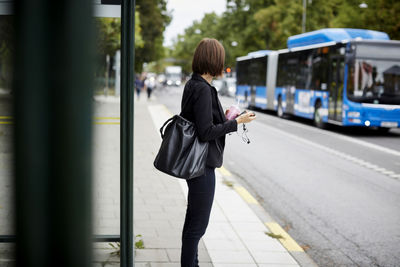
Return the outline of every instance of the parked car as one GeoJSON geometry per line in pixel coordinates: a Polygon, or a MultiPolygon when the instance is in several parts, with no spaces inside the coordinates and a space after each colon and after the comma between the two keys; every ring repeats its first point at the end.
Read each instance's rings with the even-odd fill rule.
{"type": "Polygon", "coordinates": [[[235,97],[236,93],[236,78],[230,77],[226,77],[221,80],[222,82],[222,84],[219,90],[219,94],[222,95],[233,97],[235,97]]]}
{"type": "Polygon", "coordinates": [[[221,79],[216,79],[212,81],[212,87],[213,85],[216,89],[218,93],[219,92],[223,85],[223,80],[221,79]]]}

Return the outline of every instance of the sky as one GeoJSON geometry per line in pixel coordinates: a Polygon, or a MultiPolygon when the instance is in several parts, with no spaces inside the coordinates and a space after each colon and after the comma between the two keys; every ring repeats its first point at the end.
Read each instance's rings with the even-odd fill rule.
{"type": "Polygon", "coordinates": [[[213,11],[218,14],[222,14],[226,9],[226,0],[168,0],[167,8],[170,12],[172,9],[172,20],[170,24],[166,29],[164,33],[164,45],[168,46],[172,45],[172,41],[178,34],[182,34],[185,28],[189,27],[196,20],[201,20],[205,13],[209,13],[213,11]]]}

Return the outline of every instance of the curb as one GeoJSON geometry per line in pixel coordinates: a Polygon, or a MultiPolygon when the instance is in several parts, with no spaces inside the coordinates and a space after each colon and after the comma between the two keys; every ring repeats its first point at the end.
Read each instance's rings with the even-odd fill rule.
{"type": "Polygon", "coordinates": [[[234,180],[233,189],[237,192],[253,211],[260,219],[269,230],[272,235],[274,235],[285,248],[289,253],[299,264],[301,266],[310,267],[308,266],[316,267],[318,266],[304,250],[277,222],[273,220],[272,216],[265,210],[251,193],[241,185],[234,185],[239,184],[234,176],[223,166],[217,169],[225,181],[232,182],[227,179],[234,180]]]}
{"type": "MultiPolygon", "coordinates": [[[[281,238],[277,238],[280,242],[294,259],[297,261],[300,266],[309,267],[319,267],[311,258],[301,247],[272,217],[260,204],[254,196],[244,187],[239,184],[233,174],[227,170],[223,165],[222,167],[216,169],[221,175],[224,181],[230,184],[233,188],[249,206],[270,232],[272,234],[276,236],[281,236],[281,238]],[[234,182],[230,181],[227,179],[234,180],[234,182]]],[[[171,116],[173,115],[169,109],[163,104],[161,104],[162,108],[171,116]]]]}

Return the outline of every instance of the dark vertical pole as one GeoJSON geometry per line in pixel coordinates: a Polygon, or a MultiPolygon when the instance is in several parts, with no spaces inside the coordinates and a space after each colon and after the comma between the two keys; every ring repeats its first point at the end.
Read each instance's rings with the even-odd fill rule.
{"type": "Polygon", "coordinates": [[[61,266],[90,266],[92,250],[91,235],[91,146],[92,109],[91,104],[93,70],[92,68],[93,54],[91,0],[21,0],[16,2],[15,11],[16,17],[16,50],[14,82],[15,101],[14,105],[15,125],[15,168],[17,257],[17,266],[36,266],[40,267],[61,266]]]}
{"type": "Polygon", "coordinates": [[[121,152],[121,170],[120,174],[121,184],[121,223],[120,227],[121,235],[121,266],[126,267],[134,266],[133,212],[133,114],[134,108],[133,104],[134,98],[134,54],[135,10],[135,0],[123,0],[121,7],[121,97],[121,128],[120,132],[121,152]]]}

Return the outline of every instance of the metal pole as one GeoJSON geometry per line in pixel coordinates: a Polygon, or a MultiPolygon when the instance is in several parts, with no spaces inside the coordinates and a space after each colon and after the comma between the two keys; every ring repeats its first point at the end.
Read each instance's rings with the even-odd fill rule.
{"type": "MultiPolygon", "coordinates": [[[[92,241],[97,243],[108,242],[120,242],[120,235],[95,235],[92,239],[92,241]]],[[[16,241],[16,236],[14,235],[0,235],[0,243],[15,243],[16,241]]]]}
{"type": "Polygon", "coordinates": [[[121,267],[130,267],[134,266],[134,254],[133,211],[133,125],[134,97],[133,93],[134,77],[134,54],[135,10],[135,0],[123,0],[121,6],[121,127],[120,131],[121,153],[121,169],[120,173],[121,185],[121,224],[120,228],[121,234],[121,267]]]}
{"type": "Polygon", "coordinates": [[[303,0],[303,6],[302,21],[302,32],[303,34],[306,30],[306,11],[307,5],[306,1],[308,0],[303,0]]]}
{"type": "Polygon", "coordinates": [[[14,133],[15,169],[16,233],[17,239],[16,254],[17,266],[59,267],[76,266],[90,267],[92,260],[91,207],[91,181],[92,87],[94,48],[90,0],[21,0],[15,2],[16,40],[16,50],[14,80],[15,101],[14,106],[15,124],[14,133]]]}

